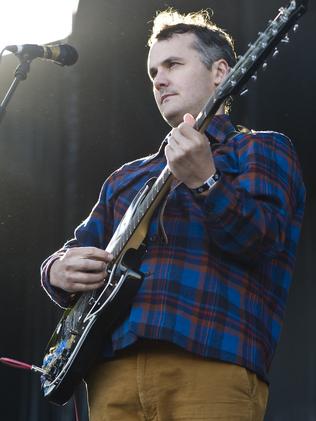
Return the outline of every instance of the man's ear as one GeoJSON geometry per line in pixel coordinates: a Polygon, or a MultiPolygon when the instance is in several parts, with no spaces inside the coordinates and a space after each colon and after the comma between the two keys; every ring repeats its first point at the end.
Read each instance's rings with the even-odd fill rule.
{"type": "Polygon", "coordinates": [[[212,68],[213,80],[216,87],[220,84],[227,75],[229,72],[230,68],[228,64],[225,59],[221,59],[214,62],[212,68]]]}

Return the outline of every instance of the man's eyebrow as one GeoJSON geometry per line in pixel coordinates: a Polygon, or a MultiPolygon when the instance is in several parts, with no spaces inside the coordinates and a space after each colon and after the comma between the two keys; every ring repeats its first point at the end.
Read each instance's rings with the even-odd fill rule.
{"type": "MultiPolygon", "coordinates": [[[[171,63],[175,61],[183,61],[183,58],[182,58],[178,56],[171,56],[162,61],[161,65],[164,67],[169,65],[171,63]]],[[[156,73],[157,71],[157,69],[156,67],[152,67],[149,69],[149,73],[152,78],[156,73]]]]}

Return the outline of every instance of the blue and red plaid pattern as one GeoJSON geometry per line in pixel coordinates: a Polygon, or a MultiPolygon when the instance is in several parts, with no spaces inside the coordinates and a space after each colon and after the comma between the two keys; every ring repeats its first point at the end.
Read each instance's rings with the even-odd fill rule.
{"type": "MultiPolygon", "coordinates": [[[[290,286],[304,209],[305,191],[299,164],[293,145],[284,135],[273,132],[250,132],[229,136],[235,129],[228,116],[216,116],[207,130],[212,146],[216,167],[221,174],[220,179],[206,197],[197,197],[183,183],[170,191],[163,213],[163,226],[168,240],[162,234],[160,208],[156,209],[148,231],[148,248],[140,269],[145,275],[141,288],[133,301],[129,315],[114,332],[110,342],[114,351],[128,346],[139,338],[151,338],[172,342],[198,355],[241,365],[253,371],[265,380],[280,335],[288,292],[290,286]]],[[[166,163],[162,146],[157,154],[124,165],[110,176],[104,183],[97,203],[89,216],[75,231],[75,237],[60,250],[48,258],[42,265],[42,284],[53,300],[65,307],[71,304],[70,296],[49,286],[49,267],[54,260],[65,252],[65,248],[75,246],[91,246],[105,248],[132,199],[148,179],[159,175],[166,163]]]]}

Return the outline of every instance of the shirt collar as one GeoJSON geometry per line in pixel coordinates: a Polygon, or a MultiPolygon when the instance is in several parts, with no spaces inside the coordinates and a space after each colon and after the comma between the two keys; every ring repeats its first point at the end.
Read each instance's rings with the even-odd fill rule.
{"type": "MultiPolygon", "coordinates": [[[[236,131],[235,127],[232,123],[229,116],[226,114],[222,114],[220,115],[215,115],[212,119],[210,123],[205,132],[209,139],[214,142],[223,142],[226,140],[230,132],[236,131]]],[[[160,146],[158,150],[155,154],[148,157],[145,160],[146,164],[151,161],[157,157],[164,156],[164,149],[168,142],[168,139],[171,133],[171,130],[166,136],[160,146]]]]}
{"type": "Polygon", "coordinates": [[[225,114],[220,114],[222,115],[215,115],[212,119],[210,123],[205,132],[206,134],[210,139],[211,140],[219,142],[224,142],[227,138],[230,133],[236,131],[236,129],[234,125],[233,125],[229,116],[225,114]]]}

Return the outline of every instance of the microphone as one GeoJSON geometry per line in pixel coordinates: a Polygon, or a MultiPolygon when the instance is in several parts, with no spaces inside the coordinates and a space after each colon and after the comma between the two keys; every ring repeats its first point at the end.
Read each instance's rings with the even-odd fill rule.
{"type": "Polygon", "coordinates": [[[45,45],[27,44],[22,45],[10,45],[4,48],[18,56],[22,56],[27,59],[31,60],[36,58],[40,58],[52,61],[63,66],[68,65],[69,66],[75,64],[78,59],[78,53],[75,48],[67,44],[59,45],[45,45]]]}

